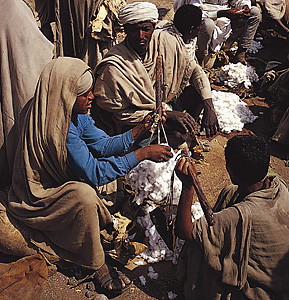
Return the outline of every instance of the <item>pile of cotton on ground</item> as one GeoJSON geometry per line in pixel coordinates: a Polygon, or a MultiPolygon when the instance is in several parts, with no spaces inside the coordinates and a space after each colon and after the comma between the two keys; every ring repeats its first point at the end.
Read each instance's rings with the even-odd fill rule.
{"type": "MultiPolygon", "coordinates": [[[[157,163],[149,160],[145,160],[140,163],[128,173],[126,180],[127,182],[135,193],[134,201],[139,205],[143,203],[143,201],[147,199],[155,202],[156,203],[160,203],[170,195],[171,185],[171,180],[174,169],[177,161],[176,158],[179,154],[179,152],[176,154],[172,152],[174,156],[169,160],[167,162],[157,163]]],[[[173,201],[178,200],[180,196],[181,190],[182,185],[180,180],[174,175],[173,190],[173,201]]]]}
{"type": "Polygon", "coordinates": [[[244,124],[254,122],[258,117],[253,114],[247,107],[245,102],[241,101],[238,95],[228,92],[217,91],[213,90],[212,93],[212,98],[218,119],[221,131],[228,134],[233,131],[242,131],[244,124]]]}
{"type": "Polygon", "coordinates": [[[258,76],[254,69],[250,66],[248,66],[244,65],[240,62],[236,64],[230,63],[228,65],[222,66],[219,75],[220,80],[224,82],[225,85],[231,88],[237,87],[240,83],[244,83],[245,88],[249,88],[250,87],[252,82],[257,81],[259,80],[258,76]]]}

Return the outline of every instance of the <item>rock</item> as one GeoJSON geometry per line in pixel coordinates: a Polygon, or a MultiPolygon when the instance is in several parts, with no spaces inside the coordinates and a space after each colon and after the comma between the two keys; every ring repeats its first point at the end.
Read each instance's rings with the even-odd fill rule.
{"type": "Polygon", "coordinates": [[[103,294],[98,294],[92,299],[95,300],[110,300],[103,294]]]}
{"type": "Polygon", "coordinates": [[[92,298],[90,297],[94,296],[94,292],[92,291],[87,291],[85,294],[85,296],[88,298],[92,298]]]}

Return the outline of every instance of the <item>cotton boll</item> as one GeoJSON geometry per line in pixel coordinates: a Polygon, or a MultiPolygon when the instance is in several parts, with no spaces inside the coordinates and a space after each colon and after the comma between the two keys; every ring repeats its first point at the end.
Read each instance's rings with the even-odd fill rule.
{"type": "Polygon", "coordinates": [[[159,275],[153,268],[154,267],[149,266],[148,269],[148,277],[151,279],[157,280],[159,275]]]}
{"type": "Polygon", "coordinates": [[[172,292],[173,291],[169,291],[168,294],[168,299],[172,300],[176,298],[177,296],[178,295],[172,292]]]}
{"type": "Polygon", "coordinates": [[[253,114],[247,107],[245,102],[241,101],[238,95],[228,92],[217,91],[213,90],[212,93],[212,98],[214,106],[218,119],[221,131],[225,133],[229,133],[233,131],[242,131],[244,124],[254,122],[258,117],[253,114]]]}
{"type": "Polygon", "coordinates": [[[196,201],[191,207],[191,213],[195,221],[196,220],[200,218],[204,215],[204,213],[201,206],[200,202],[196,201]]]}
{"type": "Polygon", "coordinates": [[[225,85],[231,88],[237,87],[236,86],[241,83],[244,83],[245,88],[249,88],[250,87],[252,82],[258,81],[259,79],[257,74],[251,66],[246,66],[239,62],[239,63],[236,64],[230,63],[228,65],[222,66],[219,75],[220,80],[224,82],[225,85]]]}
{"type": "MultiPolygon", "coordinates": [[[[166,199],[170,195],[171,189],[171,181],[175,166],[177,162],[176,159],[180,152],[179,151],[176,155],[172,150],[173,156],[170,160],[166,162],[158,163],[147,160],[141,162],[133,169],[129,172],[126,179],[128,184],[130,185],[135,194],[134,202],[135,202],[139,205],[143,203],[144,200],[148,199],[155,202],[155,203],[159,203],[166,199]]],[[[177,202],[177,197],[179,198],[181,191],[181,181],[174,175],[173,193],[173,197],[177,202]]]]}
{"type": "MultiPolygon", "coordinates": [[[[259,50],[263,48],[263,46],[260,41],[256,41],[253,40],[251,44],[249,49],[247,49],[247,52],[250,53],[256,54],[259,50]]],[[[257,40],[257,38],[255,39],[257,40]]]]}
{"type": "Polygon", "coordinates": [[[135,261],[134,264],[140,266],[140,265],[144,265],[144,262],[142,261],[135,261]]]}
{"type": "Polygon", "coordinates": [[[139,277],[139,278],[141,285],[145,286],[146,284],[146,278],[142,275],[140,276],[139,277]]]}

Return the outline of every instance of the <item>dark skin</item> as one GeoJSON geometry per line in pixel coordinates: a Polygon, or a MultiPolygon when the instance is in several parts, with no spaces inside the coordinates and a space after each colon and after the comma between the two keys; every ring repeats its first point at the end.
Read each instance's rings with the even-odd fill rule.
{"type": "Polygon", "coordinates": [[[250,8],[247,6],[249,5],[244,5],[242,9],[240,10],[238,10],[234,8],[232,8],[228,10],[222,10],[218,12],[218,17],[226,17],[232,20],[234,20],[237,18],[246,18],[250,16],[250,8]]]}
{"type": "MultiPolygon", "coordinates": [[[[178,162],[175,169],[178,176],[182,182],[183,186],[182,192],[178,208],[176,221],[177,235],[182,239],[188,240],[192,240],[192,235],[191,235],[194,224],[191,218],[191,206],[193,203],[193,196],[195,191],[194,189],[192,180],[188,172],[189,168],[197,177],[197,173],[193,162],[188,158],[182,157],[178,162]]],[[[262,180],[250,185],[244,184],[238,177],[238,175],[233,172],[228,165],[226,165],[228,173],[229,173],[232,183],[238,185],[238,191],[242,199],[251,193],[257,191],[261,189],[267,189],[269,185],[268,179],[262,180]]]]}
{"type": "MultiPolygon", "coordinates": [[[[142,22],[135,24],[125,24],[124,28],[127,35],[127,40],[129,44],[136,52],[140,57],[143,60],[145,56],[148,46],[155,28],[155,24],[151,22],[142,22]]],[[[202,128],[201,130],[205,129],[207,137],[210,137],[214,135],[219,131],[219,127],[217,119],[211,98],[204,101],[204,114],[203,119],[201,124],[202,128]]],[[[171,111],[167,113],[168,122],[176,122],[181,125],[182,131],[189,132],[191,133],[195,131],[195,120],[188,114],[181,112],[171,111]]],[[[200,29],[200,26],[196,28],[191,28],[188,33],[187,38],[191,39],[197,35],[200,29]]]]}
{"type": "MultiPolygon", "coordinates": [[[[162,145],[151,145],[136,150],[134,151],[137,159],[139,162],[145,159],[148,159],[157,162],[163,162],[169,160],[173,155],[171,151],[171,147],[162,145]]],[[[73,112],[77,114],[86,114],[91,107],[92,102],[94,98],[91,87],[86,93],[77,97],[75,103],[73,107],[73,112]]],[[[151,115],[147,115],[142,122],[132,129],[132,136],[134,140],[135,140],[150,129],[153,122],[153,119],[151,115]]],[[[112,282],[108,286],[108,290],[118,290],[124,287],[131,282],[129,278],[124,275],[121,275],[117,278],[113,278],[112,282]]],[[[95,273],[94,277],[98,282],[110,273],[108,265],[105,264],[95,273]]],[[[163,107],[162,109],[161,118],[162,123],[166,122],[167,115],[163,107]]]]}

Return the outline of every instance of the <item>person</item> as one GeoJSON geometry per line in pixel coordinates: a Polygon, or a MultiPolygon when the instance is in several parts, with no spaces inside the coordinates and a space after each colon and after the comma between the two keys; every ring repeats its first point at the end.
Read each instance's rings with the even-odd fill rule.
{"type": "MultiPolygon", "coordinates": [[[[259,94],[264,97],[265,97],[272,110],[272,120],[274,131],[274,133],[271,139],[276,142],[283,145],[285,149],[289,152],[289,111],[288,98],[289,92],[288,88],[289,76],[289,61],[288,59],[289,55],[287,55],[287,60],[282,63],[278,61],[270,61],[267,65],[265,71],[266,71],[263,75],[259,80],[260,86],[259,94]]],[[[287,156],[287,161],[289,158],[287,156]]]]}
{"type": "Polygon", "coordinates": [[[14,0],[1,0],[0,23],[1,27],[0,34],[0,58],[1,64],[0,97],[1,106],[0,123],[0,174],[2,175],[0,183],[0,188],[10,184],[11,175],[14,157],[18,140],[18,129],[22,126],[20,118],[22,111],[26,104],[33,96],[39,76],[43,68],[53,57],[53,44],[48,41],[38,28],[38,27],[31,10],[24,1],[14,0]]]}
{"type": "Polygon", "coordinates": [[[123,42],[113,47],[95,69],[96,83],[94,93],[96,101],[92,110],[92,116],[98,126],[111,134],[123,132],[143,120],[146,115],[151,112],[156,105],[155,94],[155,89],[156,80],[155,76],[157,56],[163,56],[163,102],[179,108],[180,111],[167,111],[167,121],[165,125],[170,128],[167,132],[169,138],[175,138],[175,142],[171,144],[174,148],[186,141],[186,136],[192,132],[195,126],[193,117],[198,120],[200,107],[205,109],[202,121],[202,125],[209,137],[217,133],[217,119],[211,99],[211,91],[209,81],[195,61],[188,56],[186,50],[176,37],[163,30],[154,30],[158,17],[158,10],[154,4],[147,2],[135,2],[121,7],[119,14],[120,21],[124,26],[127,36],[123,42]],[[188,84],[194,86],[195,93],[189,89],[182,94],[188,84]],[[182,102],[178,99],[181,94],[188,100],[182,102]],[[183,109],[189,111],[192,115],[182,112],[183,109]]]}
{"type": "MultiPolygon", "coordinates": [[[[105,184],[125,174],[144,159],[150,159],[156,161],[167,161],[172,155],[170,146],[153,145],[139,149],[133,152],[126,152],[136,138],[151,127],[150,116],[135,128],[119,136],[109,137],[101,130],[95,127],[93,121],[87,114],[93,100],[92,87],[93,80],[89,67],[80,59],[64,57],[60,57],[47,64],[40,77],[34,96],[25,116],[21,137],[17,149],[12,176],[12,183],[8,191],[7,210],[15,219],[24,224],[31,230],[29,234],[32,244],[38,248],[43,254],[50,253],[84,268],[88,272],[93,273],[95,281],[108,291],[114,293],[120,293],[129,287],[130,281],[127,277],[111,268],[105,262],[105,258],[100,238],[100,229],[110,225],[113,221],[110,212],[95,189],[95,185],[105,184]]],[[[165,111],[162,118],[165,119],[165,111]]]]}
{"type": "Polygon", "coordinates": [[[203,17],[201,29],[198,38],[198,47],[197,56],[201,65],[210,60],[211,54],[220,50],[223,43],[229,36],[233,28],[233,34],[238,35],[238,49],[233,60],[234,63],[240,62],[244,63],[246,61],[245,56],[246,52],[250,47],[260,22],[260,11],[256,6],[252,6],[250,0],[234,1],[207,1],[191,0],[187,1],[181,0],[175,0],[174,7],[175,10],[183,4],[193,4],[199,6],[203,11],[203,17]]]}
{"type": "Polygon", "coordinates": [[[83,60],[93,69],[97,63],[101,60],[107,51],[116,43],[118,22],[118,13],[119,9],[125,2],[125,0],[111,0],[107,1],[99,0],[68,0],[62,1],[58,0],[54,0],[54,10],[56,30],[56,56],[67,56],[79,58],[83,60]]]}
{"type": "Polygon", "coordinates": [[[192,223],[190,210],[194,192],[191,176],[187,172],[191,172],[196,176],[196,170],[192,161],[187,158],[180,159],[177,165],[177,173],[183,184],[183,188],[176,219],[177,233],[186,243],[180,255],[177,275],[181,282],[184,282],[186,299],[263,299],[287,299],[289,291],[288,282],[289,274],[288,270],[289,250],[289,192],[285,184],[278,176],[267,173],[270,159],[269,149],[263,138],[252,135],[238,135],[229,140],[225,149],[226,167],[233,184],[226,187],[222,190],[214,208],[215,225],[211,226],[207,224],[205,217],[200,218],[192,223]]]}

